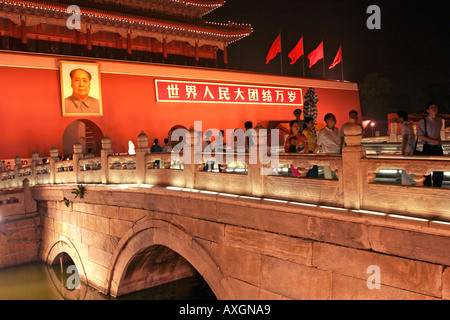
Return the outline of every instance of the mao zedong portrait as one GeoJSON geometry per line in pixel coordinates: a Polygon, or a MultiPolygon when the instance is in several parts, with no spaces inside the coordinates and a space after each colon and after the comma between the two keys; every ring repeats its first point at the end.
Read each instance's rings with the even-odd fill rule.
{"type": "Polygon", "coordinates": [[[76,114],[80,113],[91,114],[100,114],[100,104],[99,99],[89,96],[90,91],[91,87],[91,81],[92,77],[90,73],[83,69],[75,69],[70,72],[71,83],[71,87],[73,91],[72,95],[64,99],[65,107],[65,114],[73,113],[76,114]]]}

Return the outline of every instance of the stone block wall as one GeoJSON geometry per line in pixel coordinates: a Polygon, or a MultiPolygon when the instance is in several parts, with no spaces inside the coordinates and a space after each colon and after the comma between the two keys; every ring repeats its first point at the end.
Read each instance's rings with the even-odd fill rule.
{"type": "MultiPolygon", "coordinates": [[[[90,285],[113,295],[120,294],[123,275],[127,273],[131,261],[144,252],[155,245],[169,248],[188,261],[203,277],[219,299],[450,299],[450,229],[447,225],[346,210],[290,203],[276,203],[259,199],[249,199],[171,190],[162,187],[117,189],[103,186],[88,186],[84,200],[76,200],[67,207],[58,200],[70,195],[70,188],[38,187],[33,193],[39,204],[39,210],[43,217],[43,239],[40,256],[44,261],[56,242],[64,241],[72,246],[72,254],[78,255],[90,285]]],[[[133,280],[127,287],[143,288],[136,275],[128,274],[133,280]]],[[[143,278],[149,277],[151,268],[139,270],[143,278]]]]}
{"type": "Polygon", "coordinates": [[[31,195],[30,189],[26,181],[23,189],[21,188],[0,191],[0,268],[8,267],[21,264],[38,261],[38,255],[41,239],[40,217],[37,211],[36,204],[31,195]]]}

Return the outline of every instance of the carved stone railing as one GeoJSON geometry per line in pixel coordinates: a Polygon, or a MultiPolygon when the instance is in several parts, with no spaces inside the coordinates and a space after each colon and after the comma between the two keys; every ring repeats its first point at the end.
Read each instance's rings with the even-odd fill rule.
{"type": "MultiPolygon", "coordinates": [[[[184,149],[176,158],[173,153],[150,153],[147,136],[142,132],[138,137],[138,146],[134,155],[114,155],[111,145],[111,140],[106,135],[102,140],[101,157],[83,158],[81,144],[75,144],[72,160],[59,161],[57,148],[50,149],[49,164],[41,164],[38,153],[33,153],[30,167],[20,167],[20,157],[16,157],[14,170],[0,173],[0,189],[21,187],[23,179],[28,179],[31,186],[51,184],[114,184],[146,186],[167,186],[247,196],[338,207],[354,210],[369,210],[450,221],[450,189],[423,187],[424,176],[433,171],[450,172],[450,157],[380,155],[376,156],[367,156],[361,141],[360,126],[347,126],[345,133],[346,144],[341,155],[323,154],[301,154],[281,153],[276,157],[276,161],[262,163],[260,157],[256,157],[256,162],[252,161],[252,149],[247,153],[219,154],[209,154],[203,153],[195,148],[196,135],[192,127],[184,149]],[[376,183],[375,175],[383,169],[405,170],[409,174],[414,174],[415,186],[376,183]],[[305,176],[307,171],[313,167],[326,168],[335,173],[331,178],[309,178],[305,176]],[[298,170],[299,176],[292,176],[291,168],[298,170]],[[213,156],[223,155],[219,160],[213,156]]],[[[260,126],[255,130],[258,142],[260,126]]],[[[257,143],[253,148],[259,148],[257,143]]]]}

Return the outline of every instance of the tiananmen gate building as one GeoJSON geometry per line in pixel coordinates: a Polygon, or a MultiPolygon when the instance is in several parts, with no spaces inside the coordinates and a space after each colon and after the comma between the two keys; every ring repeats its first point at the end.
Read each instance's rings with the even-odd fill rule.
{"type": "Polygon", "coordinates": [[[247,120],[270,129],[294,119],[293,110],[304,107],[304,96],[309,88],[314,88],[319,98],[317,123],[323,123],[324,114],[331,112],[336,115],[338,128],[348,120],[348,112],[353,109],[360,111],[357,83],[245,72],[226,69],[228,45],[250,35],[253,29],[247,24],[205,22],[203,16],[223,5],[223,0],[162,0],[148,1],[85,0],[78,14],[67,9],[78,1],[0,1],[0,74],[2,78],[0,89],[0,126],[2,130],[2,140],[0,144],[0,159],[10,159],[18,155],[26,159],[34,151],[47,156],[52,146],[58,147],[60,154],[71,153],[73,143],[82,142],[84,149],[91,148],[98,154],[101,147],[101,138],[106,135],[111,138],[113,151],[127,152],[129,140],[135,142],[139,133],[144,130],[152,142],[155,137],[162,142],[174,128],[189,128],[197,121],[202,121],[203,132],[211,128],[222,130],[242,128],[247,120]],[[77,100],[74,87],[77,76],[83,81],[89,81],[86,100],[77,100]],[[79,18],[79,28],[69,29],[69,24],[79,18]]]}

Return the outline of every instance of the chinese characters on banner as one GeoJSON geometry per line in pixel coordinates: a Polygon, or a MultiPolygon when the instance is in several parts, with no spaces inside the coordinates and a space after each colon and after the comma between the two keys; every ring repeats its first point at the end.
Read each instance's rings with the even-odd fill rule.
{"type": "Polygon", "coordinates": [[[226,103],[249,104],[292,105],[299,106],[303,105],[303,97],[301,88],[297,88],[258,86],[231,84],[211,83],[187,81],[165,80],[159,80],[155,80],[156,96],[158,102],[186,102],[209,103],[226,103]]]}

